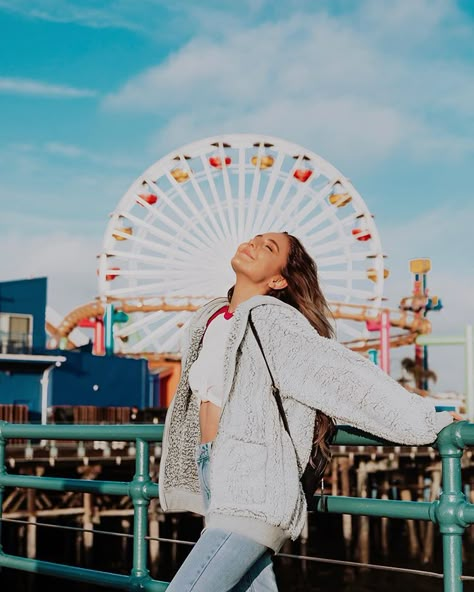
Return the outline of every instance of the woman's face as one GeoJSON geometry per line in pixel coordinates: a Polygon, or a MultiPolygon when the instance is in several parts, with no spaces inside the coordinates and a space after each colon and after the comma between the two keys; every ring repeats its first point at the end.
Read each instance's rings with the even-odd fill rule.
{"type": "Polygon", "coordinates": [[[290,248],[290,240],[287,234],[271,232],[257,235],[248,241],[240,244],[231,262],[232,267],[236,274],[244,275],[255,284],[263,288],[269,288],[264,291],[272,289],[281,289],[287,286],[287,281],[281,276],[281,271],[286,265],[288,259],[290,248]]]}

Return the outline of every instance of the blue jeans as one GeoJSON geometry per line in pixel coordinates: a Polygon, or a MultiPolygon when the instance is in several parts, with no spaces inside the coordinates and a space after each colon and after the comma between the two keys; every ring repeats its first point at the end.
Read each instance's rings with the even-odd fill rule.
{"type": "MultiPolygon", "coordinates": [[[[272,561],[273,550],[243,535],[217,528],[204,528],[198,540],[167,588],[167,592],[278,592],[272,561]]],[[[209,485],[209,475],[212,441],[196,446],[196,460],[205,509],[208,509],[211,496],[209,485]]]]}

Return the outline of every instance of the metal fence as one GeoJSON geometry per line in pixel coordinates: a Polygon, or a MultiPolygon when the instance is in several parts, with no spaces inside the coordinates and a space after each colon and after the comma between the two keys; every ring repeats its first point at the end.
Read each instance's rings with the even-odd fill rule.
{"type": "MultiPolygon", "coordinates": [[[[131,497],[134,511],[132,568],[128,575],[119,574],[33,559],[5,553],[0,544],[0,566],[27,572],[68,579],[128,591],[160,592],[166,590],[168,583],[152,579],[148,567],[148,548],[150,537],[148,530],[148,516],[150,501],[159,496],[159,486],[151,480],[149,471],[150,443],[161,442],[164,425],[41,425],[0,423],[0,513],[5,487],[28,488],[39,490],[66,491],[131,497]],[[89,440],[134,442],[136,450],[135,473],[131,481],[119,482],[8,474],[5,459],[7,442],[17,438],[33,440],[89,440]]],[[[432,521],[442,535],[443,558],[443,579],[445,592],[462,592],[463,582],[474,578],[462,575],[462,538],[466,527],[474,523],[474,504],[466,502],[461,475],[461,460],[465,449],[474,445],[474,424],[463,420],[446,427],[433,445],[440,457],[442,469],[442,488],[439,498],[431,502],[391,500],[342,496],[326,496],[324,502],[315,495],[315,507],[320,511],[332,513],[432,521]]],[[[347,426],[339,426],[334,445],[363,446],[397,446],[399,445],[381,440],[347,426]]],[[[385,566],[395,571],[399,568],[385,566]]]]}

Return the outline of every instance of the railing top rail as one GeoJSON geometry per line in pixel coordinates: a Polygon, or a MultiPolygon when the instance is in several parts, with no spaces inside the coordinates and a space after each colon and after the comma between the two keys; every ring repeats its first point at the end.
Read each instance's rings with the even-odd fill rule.
{"type": "MultiPolygon", "coordinates": [[[[53,440],[70,440],[85,441],[89,440],[110,441],[131,441],[139,439],[156,442],[162,440],[164,428],[164,424],[129,424],[123,425],[85,424],[16,424],[0,421],[0,439],[17,438],[53,440]]],[[[393,447],[403,445],[399,442],[394,442],[373,436],[351,426],[345,425],[338,425],[336,434],[333,441],[333,445],[366,446],[382,446],[393,447]]],[[[438,438],[435,442],[428,444],[437,447],[441,444],[450,444],[460,448],[474,445],[474,424],[467,421],[458,421],[443,429],[438,438]]],[[[426,442],[420,445],[427,446],[426,442]]]]}
{"type": "Polygon", "coordinates": [[[5,439],[16,438],[54,440],[67,440],[86,441],[90,440],[105,441],[131,441],[139,439],[156,442],[162,440],[164,424],[131,424],[123,425],[85,424],[16,424],[0,421],[0,437],[5,439]]]}

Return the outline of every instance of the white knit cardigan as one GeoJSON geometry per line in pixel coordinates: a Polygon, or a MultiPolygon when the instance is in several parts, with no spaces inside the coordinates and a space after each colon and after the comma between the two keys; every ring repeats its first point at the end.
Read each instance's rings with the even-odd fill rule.
{"type": "MultiPolygon", "coordinates": [[[[295,540],[304,528],[307,507],[300,481],[301,471],[307,464],[311,450],[316,408],[321,410],[342,424],[350,425],[394,443],[412,445],[425,445],[433,443],[441,429],[454,420],[448,412],[437,412],[429,401],[408,391],[371,361],[334,340],[320,336],[303,315],[294,308],[270,296],[255,296],[237,306],[224,358],[224,397],[217,435],[212,446],[210,473],[211,501],[205,520],[206,527],[218,527],[246,535],[277,552],[288,538],[295,540]],[[276,383],[279,387],[295,448],[284,428],[271,389],[271,381],[261,353],[248,324],[250,310],[276,383]]],[[[193,316],[184,345],[181,378],[166,416],[159,473],[159,493],[162,509],[166,512],[189,511],[204,514],[195,458],[195,447],[200,441],[199,402],[188,387],[189,368],[198,356],[207,319],[227,302],[227,298],[217,298],[204,305],[193,316]]]]}

